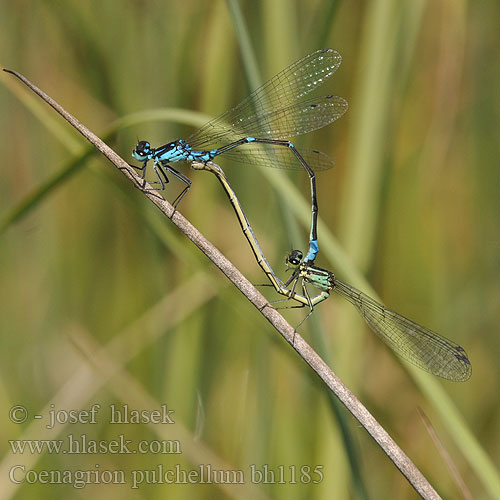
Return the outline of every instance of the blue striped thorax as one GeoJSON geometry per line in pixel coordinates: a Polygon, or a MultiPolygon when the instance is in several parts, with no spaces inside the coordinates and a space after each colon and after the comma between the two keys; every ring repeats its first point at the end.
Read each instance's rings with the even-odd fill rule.
{"type": "Polygon", "coordinates": [[[159,162],[166,163],[175,162],[179,161],[186,160],[189,153],[185,146],[185,141],[179,140],[167,144],[156,149],[154,153],[154,158],[155,162],[159,162]]]}
{"type": "Polygon", "coordinates": [[[203,151],[193,151],[192,147],[183,140],[177,140],[155,149],[151,147],[150,143],[146,141],[140,141],[132,152],[132,156],[139,161],[146,162],[152,159],[157,163],[160,162],[163,164],[181,161],[197,161],[206,162],[214,159],[218,152],[218,149],[203,151]]]}

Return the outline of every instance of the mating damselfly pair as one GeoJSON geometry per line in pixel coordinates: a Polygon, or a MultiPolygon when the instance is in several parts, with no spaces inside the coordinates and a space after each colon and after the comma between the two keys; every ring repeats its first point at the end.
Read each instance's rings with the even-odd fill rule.
{"type": "Polygon", "coordinates": [[[322,49],[304,57],[275,76],[232,109],[211,121],[185,140],[177,140],[156,148],[147,141],[140,141],[132,152],[133,157],[142,163],[141,169],[145,187],[146,166],[151,159],[158,180],[154,183],[164,190],[170,173],[186,185],[174,201],[174,207],[180,202],[191,186],[191,181],[171,164],[182,160],[192,162],[193,169],[210,171],[217,176],[232,204],[244,233],[258,262],[277,292],[297,302],[299,307],[308,306],[311,314],[315,305],[327,298],[332,290],[345,298],[355,306],[375,333],[400,356],[423,369],[443,378],[459,381],[467,380],[471,373],[471,365],[463,348],[378,303],[363,293],[337,279],[330,271],[314,266],[314,262],[319,251],[317,232],[318,209],[315,171],[333,168],[333,161],[325,154],[317,150],[297,149],[288,139],[323,127],[339,118],[346,112],[348,105],[344,98],[332,95],[305,99],[308,94],[331,77],[341,63],[341,54],[331,49],[322,49]],[[221,168],[211,161],[221,155],[242,162],[289,169],[304,169],[309,176],[311,189],[312,215],[308,252],[305,257],[299,250],[292,250],[285,261],[293,271],[292,276],[285,283],[277,277],[266,259],[235,193],[221,168]],[[308,283],[320,291],[312,297],[307,288],[308,283]]]}

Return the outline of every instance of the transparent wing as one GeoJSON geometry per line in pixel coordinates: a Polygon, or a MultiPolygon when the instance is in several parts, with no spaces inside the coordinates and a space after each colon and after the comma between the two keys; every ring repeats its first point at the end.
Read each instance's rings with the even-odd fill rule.
{"type": "MultiPolygon", "coordinates": [[[[296,156],[288,147],[250,143],[229,151],[220,156],[221,159],[226,159],[241,163],[253,165],[258,164],[262,166],[276,168],[296,170],[303,170],[303,167],[296,156]]],[[[320,171],[329,169],[334,166],[334,162],[329,156],[322,152],[314,149],[303,149],[301,148],[299,152],[308,165],[315,171],[320,171]]]]}
{"type": "Polygon", "coordinates": [[[335,285],[333,290],[353,304],[358,310],[372,330],[396,353],[413,364],[435,375],[454,381],[466,381],[471,375],[471,364],[464,349],[455,343],[385,307],[357,289],[346,284],[335,278],[335,285]]]}
{"type": "MultiPolygon", "coordinates": [[[[216,147],[222,140],[229,142],[246,135],[254,135],[269,138],[279,138],[269,134],[261,135],[272,128],[273,120],[279,120],[274,113],[292,108],[310,92],[319,86],[334,73],[341,63],[341,55],[333,49],[322,49],[304,57],[281,72],[251,94],[235,107],[209,122],[191,136],[186,142],[199,149],[204,149],[209,146],[216,147]],[[234,129],[238,130],[236,139],[227,136],[234,129]]],[[[281,133],[279,137],[289,137],[293,136],[281,133]]],[[[322,127],[334,120],[330,120],[321,125],[322,127]]]]}
{"type": "Polygon", "coordinates": [[[265,139],[285,139],[307,133],[321,128],[340,118],[348,109],[348,102],[340,96],[328,95],[293,104],[285,108],[277,109],[262,115],[241,117],[239,122],[231,125],[221,124],[213,132],[210,136],[200,136],[196,139],[190,138],[186,141],[196,149],[210,149],[230,143],[247,136],[265,139]]]}

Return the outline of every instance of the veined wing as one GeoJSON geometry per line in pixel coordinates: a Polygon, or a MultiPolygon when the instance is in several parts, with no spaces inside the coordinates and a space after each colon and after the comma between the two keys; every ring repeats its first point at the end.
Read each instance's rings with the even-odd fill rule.
{"type": "Polygon", "coordinates": [[[194,149],[211,149],[225,145],[247,136],[265,139],[286,139],[311,132],[327,125],[341,117],[348,109],[348,102],[341,97],[333,95],[327,95],[292,104],[285,108],[272,110],[265,114],[241,117],[238,123],[232,125],[220,124],[210,136],[201,136],[196,140],[188,139],[187,141],[194,149]]]}
{"type": "Polygon", "coordinates": [[[464,349],[457,344],[387,308],[353,287],[335,279],[335,285],[333,290],[353,304],[358,310],[372,330],[396,353],[413,364],[435,375],[454,381],[466,381],[471,375],[471,364],[464,349]]]}
{"type": "MultiPolygon", "coordinates": [[[[241,163],[253,165],[257,164],[262,166],[276,168],[295,170],[303,170],[303,167],[293,152],[287,147],[281,147],[274,145],[249,143],[228,151],[220,156],[221,161],[227,159],[241,163]]],[[[329,169],[334,166],[334,161],[326,154],[320,151],[314,149],[300,148],[299,153],[310,167],[315,171],[320,171],[329,169]]],[[[218,156],[215,161],[219,160],[218,156]]]]}
{"type": "Polygon", "coordinates": [[[245,134],[244,123],[251,123],[255,120],[273,111],[289,107],[306,96],[310,92],[319,86],[334,73],[341,63],[341,55],[333,49],[321,49],[301,59],[279,73],[266,83],[252,93],[235,107],[206,124],[189,138],[187,142],[196,147],[216,143],[221,134],[225,135],[228,129],[237,128],[245,134]]]}

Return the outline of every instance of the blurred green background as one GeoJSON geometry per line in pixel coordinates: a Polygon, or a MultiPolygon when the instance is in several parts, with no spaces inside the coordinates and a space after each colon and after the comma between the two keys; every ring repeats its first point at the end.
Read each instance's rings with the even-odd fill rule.
{"type": "MultiPolygon", "coordinates": [[[[500,461],[499,341],[500,297],[499,207],[500,109],[498,47],[499,2],[374,0],[370,2],[280,1],[30,1],[0,3],[0,65],[23,72],[128,160],[138,137],[159,145],[182,136],[238,102],[261,82],[306,54],[326,46],[340,51],[344,63],[320,93],[335,93],[349,100],[350,111],[335,124],[294,142],[323,150],[336,160],[336,169],[318,175],[321,226],[318,265],[334,270],[343,279],[384,300],[387,305],[465,346],[473,365],[473,377],[463,384],[440,381],[400,363],[366,327],[350,306],[329,298],[300,330],[408,454],[444,498],[500,498],[500,479],[494,464],[500,461]],[[426,413],[467,487],[457,485],[416,409],[426,413]]],[[[266,498],[273,499],[416,498],[416,493],[354,419],[334,401],[308,368],[212,264],[64,121],[10,75],[2,72],[0,95],[2,178],[0,185],[1,477],[0,500],[42,498],[146,499],[167,498],[266,498]],[[8,439],[65,439],[70,434],[96,440],[180,440],[183,454],[113,454],[13,453],[8,439]],[[147,484],[131,489],[131,472],[178,465],[187,471],[209,463],[213,469],[242,469],[247,484],[147,484]],[[128,485],[89,484],[82,490],[71,485],[15,484],[8,474],[19,463],[33,470],[124,470],[128,485]],[[110,404],[153,410],[166,403],[174,412],[175,425],[109,424],[110,404]],[[62,424],[46,429],[48,410],[89,409],[93,403],[101,406],[97,424],[62,424]],[[283,484],[251,484],[250,465],[284,471],[283,484]],[[8,410],[22,404],[30,413],[26,423],[12,423],[8,410]],[[323,465],[323,481],[313,485],[300,472],[323,465]]],[[[308,178],[300,172],[269,177],[269,171],[222,162],[271,264],[284,277],[284,258],[289,248],[306,247],[309,221],[308,178]]],[[[179,209],[256,284],[264,279],[243,237],[228,201],[214,177],[181,167],[194,183],[179,209]]],[[[165,195],[173,201],[181,186],[172,180],[165,195]]],[[[304,315],[303,311],[286,311],[285,316],[296,325],[304,315]]]]}

